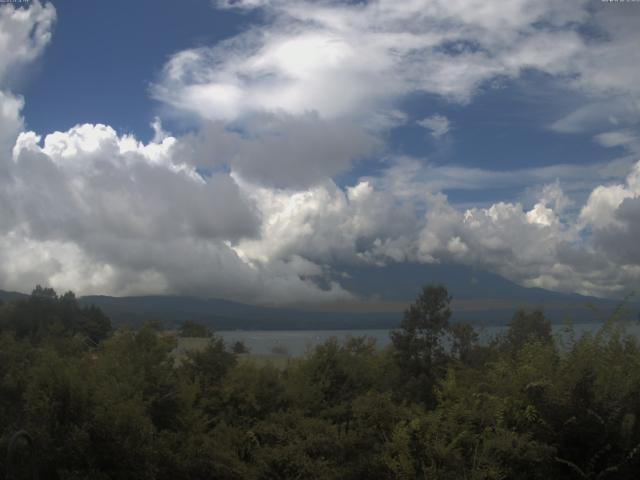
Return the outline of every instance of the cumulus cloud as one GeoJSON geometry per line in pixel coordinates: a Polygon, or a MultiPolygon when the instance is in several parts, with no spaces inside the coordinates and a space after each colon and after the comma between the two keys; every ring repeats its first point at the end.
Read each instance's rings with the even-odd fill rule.
{"type": "Polygon", "coordinates": [[[15,79],[15,73],[41,55],[44,49],[51,39],[51,29],[56,19],[55,7],[49,3],[43,6],[39,1],[35,1],[27,8],[16,7],[10,1],[0,5],[0,53],[0,88],[4,86],[10,81],[15,79]]]}
{"type": "Polygon", "coordinates": [[[451,204],[443,193],[425,191],[419,170],[413,170],[405,163],[385,170],[379,177],[364,177],[354,185],[343,189],[330,182],[302,192],[291,192],[243,186],[261,206],[264,218],[261,233],[257,238],[240,241],[235,248],[241,257],[252,259],[294,258],[301,257],[328,269],[347,264],[383,265],[395,262],[460,263],[493,271],[521,284],[569,292],[606,296],[623,294],[640,279],[637,261],[623,249],[614,250],[615,241],[624,241],[632,249],[634,210],[637,205],[625,204],[625,199],[606,204],[607,210],[585,222],[586,215],[602,188],[622,188],[626,193],[624,198],[635,198],[628,189],[634,180],[640,164],[634,166],[625,186],[596,187],[578,215],[564,214],[571,201],[557,180],[546,184],[538,192],[537,198],[529,207],[517,202],[497,202],[487,207],[461,208],[451,204]],[[594,230],[609,234],[606,242],[601,234],[589,234],[594,230]],[[609,218],[617,219],[615,225],[608,223],[609,218]]]}
{"type": "Polygon", "coordinates": [[[263,115],[253,118],[244,132],[233,131],[220,122],[209,122],[202,126],[197,133],[184,135],[175,144],[175,156],[196,166],[217,168],[227,166],[244,178],[264,185],[278,187],[304,188],[325,180],[349,168],[355,160],[373,153],[381,145],[377,139],[352,122],[342,120],[326,121],[313,114],[306,114],[299,117],[263,115]]]}
{"type": "MultiPolygon", "coordinates": [[[[183,292],[268,303],[309,300],[339,300],[351,296],[336,283],[320,288],[346,263],[382,265],[393,262],[456,262],[492,270],[525,285],[604,295],[619,293],[636,278],[634,255],[625,254],[620,242],[630,251],[635,234],[638,164],[623,183],[594,188],[578,219],[564,220],[560,215],[568,200],[558,182],[546,184],[533,206],[500,201],[487,208],[458,208],[436,189],[425,191],[421,170],[409,162],[393,165],[378,176],[363,178],[344,188],[329,180],[304,189],[283,189],[254,183],[235,173],[217,172],[205,177],[172,155],[177,140],[171,137],[145,145],[102,125],[84,125],[40,139],[33,133],[21,134],[9,163],[12,181],[2,189],[12,214],[4,216],[0,241],[3,260],[1,283],[23,289],[44,278],[55,287],[81,285],[87,290],[114,293],[183,292]],[[583,240],[582,231],[595,231],[592,241],[583,240]],[[619,266],[625,265],[626,275],[620,275],[619,266]]],[[[478,188],[482,180],[476,180],[465,188],[478,188]]]]}
{"type": "Polygon", "coordinates": [[[637,268],[640,263],[640,254],[637,243],[640,233],[640,194],[633,197],[627,198],[623,200],[615,211],[615,221],[612,227],[608,229],[603,229],[597,232],[595,239],[596,244],[600,251],[606,252],[614,261],[620,264],[629,266],[633,265],[637,268]]]}
{"type": "Polygon", "coordinates": [[[617,183],[609,185],[601,185],[595,188],[591,193],[586,203],[583,207],[580,213],[580,220],[584,226],[588,226],[597,230],[617,223],[616,212],[625,200],[635,198],[640,195],[640,161],[634,167],[628,176],[625,183],[617,183]]]}
{"type": "MultiPolygon", "coordinates": [[[[112,128],[102,125],[81,125],[64,132],[58,132],[45,136],[42,147],[37,142],[41,139],[31,132],[20,135],[14,150],[12,169],[15,181],[12,187],[12,197],[21,200],[14,206],[20,217],[28,220],[28,227],[34,236],[49,237],[67,237],[81,243],[103,230],[122,238],[143,236],[149,240],[171,236],[184,236],[208,239],[222,238],[232,240],[255,233],[259,220],[252,206],[242,197],[236,184],[228,175],[219,174],[205,181],[193,169],[173,162],[166,154],[175,140],[168,138],[161,143],[145,145],[128,136],[119,137],[112,128]]],[[[85,247],[90,248],[93,242],[87,241],[85,247]]]]}
{"type": "Polygon", "coordinates": [[[32,132],[20,134],[8,166],[10,177],[3,186],[7,206],[12,213],[3,217],[0,232],[0,248],[4,262],[0,280],[4,286],[22,290],[32,287],[35,282],[44,282],[60,288],[78,287],[81,293],[183,293],[220,296],[244,301],[267,302],[348,298],[349,294],[334,283],[322,289],[311,279],[319,272],[301,270],[299,261],[272,259],[251,262],[238,256],[231,245],[243,239],[257,237],[262,213],[228,173],[218,173],[206,178],[198,174],[193,167],[175,161],[169,156],[175,141],[171,136],[158,143],[143,144],[129,136],[121,136],[105,125],[79,125],[66,132],[56,132],[41,139],[32,132]]]}
{"type": "MultiPolygon", "coordinates": [[[[11,94],[10,92],[4,92],[0,89],[0,151],[5,153],[11,150],[18,135],[23,130],[23,121],[20,115],[24,102],[22,98],[11,94]]],[[[2,169],[2,163],[0,163],[0,174],[4,173],[2,169]]]]}
{"type": "MultiPolygon", "coordinates": [[[[633,111],[624,118],[622,102],[603,120],[593,105],[556,122],[556,131],[578,131],[588,124],[600,145],[626,149],[628,157],[586,166],[570,164],[506,171],[433,164],[426,159],[397,157],[384,149],[385,130],[408,121],[398,105],[405,95],[425,91],[464,105],[490,79],[516,76],[530,67],[567,80],[567,86],[593,96],[594,106],[609,94],[618,99],[635,93],[623,80],[635,79],[636,62],[628,62],[636,32],[628,21],[580,2],[514,0],[506,3],[441,1],[344,3],[247,0],[216,2],[219,8],[268,10],[265,22],[219,45],[176,52],[152,89],[156,98],[197,119],[195,131],[175,138],[154,120],[154,139],[145,144],[106,125],[78,125],[68,130],[41,135],[24,131],[23,99],[9,91],[9,73],[40,55],[50,36],[55,10],[34,1],[29,9],[0,6],[0,246],[0,287],[24,290],[43,282],[55,287],[81,289],[80,293],[187,293],[266,303],[349,299],[352,295],[333,280],[344,264],[384,265],[393,262],[456,262],[491,270],[524,285],[602,295],[619,295],[640,279],[640,262],[632,241],[638,236],[640,185],[633,111]],[[470,206],[455,205],[446,196],[447,190],[489,190],[499,187],[528,190],[532,198],[470,206]],[[382,157],[384,169],[340,183],[334,178],[368,156],[382,157]],[[589,21],[612,35],[608,41],[584,36],[577,27],[589,21]],[[24,49],[11,50],[5,31],[24,40],[24,49]],[[584,192],[584,202],[573,194],[584,192]]],[[[436,114],[419,122],[438,138],[450,129],[448,118],[436,114]]]]}
{"type": "MultiPolygon", "coordinates": [[[[31,4],[29,8],[17,8],[12,3],[0,4],[0,151],[5,152],[12,147],[18,134],[23,128],[23,122],[20,113],[24,105],[23,99],[9,91],[10,86],[22,69],[41,55],[44,49],[51,39],[51,30],[56,18],[56,12],[51,4],[43,5],[36,1],[31,4]]],[[[4,173],[0,163],[0,174],[4,173]]]]}
{"type": "Polygon", "coordinates": [[[66,131],[41,136],[25,130],[21,114],[25,100],[9,91],[11,77],[40,54],[50,37],[55,14],[54,6],[33,1],[29,8],[15,8],[11,5],[0,6],[0,200],[0,286],[25,292],[39,282],[61,289],[73,288],[82,293],[130,294],[135,293],[184,293],[216,296],[254,302],[276,302],[348,298],[350,294],[334,283],[325,281],[321,289],[314,279],[321,270],[311,268],[312,263],[301,258],[260,262],[240,258],[233,248],[233,243],[259,235],[262,216],[256,205],[228,172],[222,171],[203,176],[195,166],[175,156],[177,140],[164,131],[159,121],[155,122],[155,138],[146,145],[130,135],[121,135],[107,125],[78,125],[66,131]]]}
{"type": "Polygon", "coordinates": [[[639,256],[634,254],[640,198],[640,162],[636,162],[624,184],[601,185],[592,190],[578,217],[562,220],[559,214],[565,209],[568,200],[557,183],[543,188],[538,202],[527,211],[520,203],[497,203],[488,208],[471,208],[462,213],[445,203],[429,212],[420,242],[420,254],[425,261],[453,261],[486,268],[527,286],[536,286],[562,291],[604,296],[624,294],[640,281],[639,256]]]}
{"type": "Polygon", "coordinates": [[[261,205],[264,218],[261,235],[256,240],[248,239],[238,244],[238,250],[246,257],[259,259],[286,258],[297,255],[323,265],[339,265],[344,263],[365,262],[404,261],[409,254],[407,247],[416,233],[416,213],[411,204],[399,201],[389,192],[376,191],[366,180],[344,190],[336,186],[334,182],[329,181],[324,184],[302,192],[278,191],[262,188],[252,189],[253,198],[261,205]]]}

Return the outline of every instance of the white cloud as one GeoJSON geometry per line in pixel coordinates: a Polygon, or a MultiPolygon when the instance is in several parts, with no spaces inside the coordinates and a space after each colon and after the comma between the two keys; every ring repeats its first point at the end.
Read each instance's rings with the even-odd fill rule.
{"type": "Polygon", "coordinates": [[[618,224],[618,220],[615,215],[619,208],[626,199],[633,199],[640,196],[640,162],[638,162],[629,174],[624,184],[601,185],[595,188],[591,193],[586,203],[583,207],[580,213],[580,221],[582,226],[598,229],[606,228],[618,224]]]}
{"type": "Polygon", "coordinates": [[[22,8],[11,3],[0,4],[0,53],[0,88],[6,87],[7,82],[13,80],[20,69],[35,59],[41,54],[51,38],[51,32],[52,26],[56,19],[55,9],[51,3],[43,5],[37,0],[30,2],[29,8],[22,8]]]}
{"type": "MultiPolygon", "coordinates": [[[[245,257],[263,260],[300,256],[316,263],[329,266],[357,262],[378,262],[393,259],[399,262],[405,258],[397,258],[397,251],[391,251],[400,243],[409,244],[411,236],[415,235],[416,215],[411,205],[398,202],[387,192],[375,191],[369,183],[364,181],[343,191],[331,181],[302,192],[278,191],[262,188],[255,189],[248,186],[256,203],[260,205],[264,219],[261,234],[257,239],[248,239],[238,243],[238,248],[245,257]]],[[[402,256],[407,258],[409,251],[403,251],[402,256]]]]}
{"type": "MultiPolygon", "coordinates": [[[[155,121],[155,140],[145,145],[130,135],[118,135],[110,126],[85,124],[41,137],[33,132],[22,132],[24,126],[20,114],[25,101],[7,90],[0,90],[0,286],[26,292],[38,282],[62,289],[73,288],[79,292],[116,294],[177,292],[207,295],[264,303],[349,298],[349,294],[334,282],[321,289],[316,280],[323,270],[302,257],[291,256],[287,261],[275,258],[262,262],[239,257],[232,247],[235,242],[258,235],[262,213],[229,173],[218,172],[206,177],[199,175],[194,166],[175,156],[177,142],[155,121]]],[[[55,15],[53,6],[33,2],[29,8],[0,7],[0,89],[7,84],[20,69],[39,55],[49,39],[55,15]]],[[[345,133],[355,135],[352,151],[358,151],[370,139],[351,127],[345,133]]],[[[293,132],[309,136],[315,130],[329,129],[331,125],[316,125],[310,118],[307,131],[293,132]]],[[[275,155],[287,148],[275,149],[265,140],[261,147],[275,155]]],[[[348,162],[349,152],[342,153],[338,145],[336,162],[348,162]]],[[[238,170],[251,173],[238,159],[238,170]]],[[[263,136],[279,134],[278,126],[263,136]]]]}
{"type": "Polygon", "coordinates": [[[350,294],[334,283],[322,289],[315,280],[323,273],[301,256],[284,261],[273,257],[262,262],[239,257],[232,247],[235,242],[258,235],[261,215],[255,204],[227,173],[217,173],[205,180],[191,167],[176,161],[169,156],[176,139],[168,136],[159,143],[142,144],[131,136],[121,136],[105,125],[79,125],[66,132],[55,132],[42,139],[32,132],[21,133],[11,156],[1,156],[6,173],[1,188],[3,214],[0,220],[0,284],[5,288],[26,291],[39,282],[61,289],[73,288],[80,293],[130,294],[167,292],[212,295],[239,300],[265,303],[348,298],[350,294]]]}
{"type": "Polygon", "coordinates": [[[606,147],[627,146],[631,145],[637,141],[637,137],[631,132],[627,130],[628,131],[614,131],[601,133],[595,136],[597,142],[606,147]]]}
{"type": "MultiPolygon", "coordinates": [[[[12,3],[0,4],[0,152],[6,152],[11,149],[19,132],[23,129],[23,122],[20,113],[24,105],[23,98],[12,93],[8,89],[12,83],[16,80],[24,67],[35,60],[41,54],[51,38],[51,29],[56,17],[55,10],[51,4],[43,5],[37,0],[30,4],[29,8],[17,8],[12,3]]],[[[0,163],[0,175],[4,174],[2,163],[0,163]]]]}
{"type": "MultiPolygon", "coordinates": [[[[41,136],[25,130],[20,114],[24,101],[7,90],[9,71],[39,55],[48,41],[55,11],[36,2],[28,9],[0,8],[0,23],[23,37],[26,49],[13,51],[0,35],[0,52],[12,52],[0,60],[0,207],[0,286],[25,291],[38,282],[88,293],[191,293],[264,303],[345,299],[351,296],[330,276],[347,263],[383,264],[394,262],[458,262],[494,271],[520,284],[602,295],[620,294],[640,279],[640,260],[634,250],[639,231],[640,164],[629,158],[587,166],[568,164],[508,171],[491,171],[387,156],[387,169],[340,185],[333,178],[360,158],[381,152],[382,130],[407,121],[406,113],[398,111],[398,101],[409,92],[430,92],[464,104],[488,80],[534,68],[559,77],[602,102],[603,91],[629,96],[635,87],[624,87],[638,62],[621,65],[625,52],[630,55],[634,31],[626,21],[604,15],[595,20],[607,31],[620,28],[611,42],[588,41],[575,30],[590,15],[585,3],[517,0],[509,2],[387,1],[351,4],[251,0],[217,3],[223,8],[268,8],[265,23],[220,45],[179,52],[170,59],[154,92],[158,98],[199,118],[199,131],[176,138],[154,121],[155,139],[146,145],[105,125],[83,125],[41,136]],[[499,188],[530,189],[530,202],[490,200],[488,205],[464,207],[452,204],[442,192],[451,189],[486,190],[499,188]],[[574,194],[579,191],[588,198],[583,202],[574,194]],[[610,54],[606,61],[591,57],[610,54]]],[[[578,131],[586,124],[598,126],[596,140],[606,146],[621,146],[634,153],[633,115],[623,117],[621,108],[607,110],[606,130],[593,107],[560,122],[557,130],[578,131]]],[[[421,122],[437,136],[445,135],[450,126],[445,116],[433,116],[421,122]]]]}
{"type": "MultiPolygon", "coordinates": [[[[243,186],[261,206],[263,218],[261,233],[257,238],[240,241],[236,248],[243,258],[264,261],[271,259],[300,257],[329,269],[345,264],[362,263],[377,265],[408,261],[461,263],[495,272],[521,284],[595,295],[619,295],[640,279],[640,270],[632,256],[626,257],[602,251],[614,243],[610,238],[607,244],[588,234],[595,226],[585,224],[583,215],[563,214],[570,201],[558,182],[548,183],[539,190],[538,198],[530,208],[514,202],[497,202],[486,208],[461,209],[454,206],[441,193],[424,191],[421,180],[409,174],[400,175],[398,169],[392,167],[380,177],[369,177],[343,190],[331,182],[305,191],[293,192],[243,186]]],[[[618,235],[628,231],[635,205],[626,205],[627,212],[615,213],[622,201],[610,206],[604,217],[593,218],[599,229],[618,235]],[[603,218],[619,216],[618,230],[611,230],[603,218]]],[[[639,164],[629,176],[632,182],[639,164]]],[[[595,188],[591,196],[598,196],[599,189],[595,188]]],[[[582,210],[590,208],[590,199],[582,210]]]]}
{"type": "Polygon", "coordinates": [[[448,133],[450,129],[450,123],[447,117],[437,114],[423,119],[417,122],[418,124],[429,131],[434,138],[438,139],[448,133]]]}
{"type": "MultiPolygon", "coordinates": [[[[24,102],[21,97],[17,97],[8,92],[4,92],[0,90],[0,152],[6,153],[11,150],[18,135],[23,128],[23,121],[20,115],[24,102]]],[[[4,173],[2,169],[2,163],[0,163],[0,174],[4,173]]]]}
{"type": "MultiPolygon", "coordinates": [[[[486,208],[458,209],[436,190],[425,192],[420,165],[402,162],[376,177],[366,177],[343,189],[330,180],[306,188],[282,189],[256,184],[235,173],[218,172],[205,179],[174,156],[176,139],[167,136],[161,143],[142,144],[101,125],[83,125],[39,139],[34,133],[21,134],[8,164],[11,181],[3,184],[3,206],[11,211],[0,223],[1,281],[5,288],[25,289],[40,281],[61,288],[83,288],[82,292],[124,293],[176,292],[193,293],[264,303],[348,299],[350,295],[336,283],[320,288],[341,265],[359,263],[378,265],[408,261],[464,263],[496,272],[521,284],[603,295],[620,293],[638,277],[636,257],[616,254],[635,237],[636,204],[624,201],[637,198],[640,163],[633,168],[625,183],[594,188],[579,217],[560,217],[568,201],[559,183],[551,181],[539,191],[539,198],[530,208],[518,203],[498,202],[486,208]],[[597,232],[593,242],[580,233],[589,230],[597,232]]],[[[460,177],[476,177],[468,186],[490,185],[491,172],[470,171],[466,176],[461,168],[460,177]]],[[[509,182],[523,174],[514,173],[509,182]]],[[[541,180],[551,175],[537,174],[541,180]]]]}
{"type": "Polygon", "coordinates": [[[611,98],[593,100],[589,99],[587,104],[580,107],[552,123],[550,127],[553,130],[562,133],[578,133],[586,131],[608,131],[615,128],[620,124],[637,124],[640,120],[640,106],[636,100],[628,95],[615,95],[611,98]]]}
{"type": "Polygon", "coordinates": [[[280,187],[303,188],[325,180],[351,167],[353,161],[372,153],[380,146],[380,141],[352,122],[342,120],[326,121],[313,114],[294,117],[287,115],[259,115],[247,123],[248,131],[244,134],[228,129],[220,122],[210,122],[202,126],[196,134],[189,134],[179,139],[175,146],[175,156],[195,166],[206,167],[227,166],[244,178],[264,185],[280,187]]]}
{"type": "Polygon", "coordinates": [[[269,2],[269,0],[213,0],[213,3],[219,7],[217,8],[230,9],[252,9],[267,5],[269,2]]]}
{"type": "Polygon", "coordinates": [[[640,32],[637,27],[637,5],[631,4],[609,5],[605,2],[595,7],[589,22],[589,28],[593,32],[583,48],[570,60],[572,70],[577,74],[571,81],[571,86],[584,93],[587,103],[553,123],[551,127],[558,131],[571,133],[585,131],[609,130],[620,124],[637,125],[640,120],[640,87],[635,79],[640,73],[640,50],[636,47],[640,41],[640,32]]]}
{"type": "Polygon", "coordinates": [[[323,118],[357,118],[364,121],[393,108],[393,103],[406,94],[421,91],[438,94],[458,102],[467,102],[483,83],[497,76],[516,77],[522,69],[534,68],[556,75],[576,74],[573,57],[585,47],[583,39],[572,28],[587,17],[586,2],[574,2],[571,7],[551,1],[516,0],[508,3],[429,1],[402,2],[380,0],[366,3],[269,1],[217,2],[220,8],[265,8],[270,12],[269,22],[211,48],[200,48],[178,52],[166,65],[163,77],[154,90],[156,97],[180,110],[190,112],[204,119],[233,121],[255,112],[286,112],[295,116],[314,110],[323,118]]]}
{"type": "MultiPolygon", "coordinates": [[[[155,94],[170,105],[204,118],[243,124],[256,114],[289,115],[295,121],[313,110],[319,120],[349,120],[366,124],[373,133],[394,123],[372,122],[371,118],[385,118],[401,98],[413,92],[429,92],[460,103],[468,102],[479,88],[494,78],[518,76],[522,70],[533,68],[565,81],[566,86],[593,97],[593,104],[558,120],[552,128],[565,133],[634,122],[639,110],[624,96],[633,95],[638,62],[628,62],[637,55],[634,22],[601,7],[592,9],[587,2],[518,1],[496,4],[489,2],[406,2],[378,1],[355,5],[333,2],[271,1],[217,2],[221,8],[263,8],[269,11],[269,21],[219,46],[180,52],[169,61],[155,94]],[[589,22],[613,39],[606,41],[579,32],[579,26],[589,22]]],[[[237,175],[266,186],[249,188],[264,217],[260,238],[241,242],[238,248],[248,258],[269,258],[299,255],[319,263],[453,260],[483,266],[524,284],[595,293],[609,292],[623,286],[611,280],[613,267],[601,268],[601,278],[593,278],[573,262],[594,247],[578,233],[591,221],[605,225],[596,210],[611,214],[630,193],[623,186],[621,195],[612,187],[593,188],[603,182],[615,182],[633,162],[632,157],[588,166],[570,164],[511,171],[492,171],[447,165],[439,166],[399,158],[380,176],[368,177],[344,191],[327,179],[350,163],[339,155],[326,155],[321,147],[316,161],[325,158],[326,166],[313,176],[316,187],[298,190],[311,182],[288,178],[281,167],[281,183],[252,173],[256,154],[245,149],[240,156],[251,170],[230,162],[237,175]],[[535,187],[537,197],[528,210],[518,203],[497,203],[488,207],[460,211],[437,192],[448,189],[527,188],[535,187]],[[576,202],[568,196],[579,192],[590,197],[578,218],[566,209],[576,202]],[[396,217],[408,219],[388,232],[383,225],[396,217]],[[286,188],[274,191],[268,185],[299,187],[295,192],[286,188]],[[361,195],[370,199],[361,206],[356,199],[361,195]],[[424,220],[415,212],[426,211],[424,220]]],[[[446,134],[450,127],[447,117],[435,115],[419,122],[437,138],[446,134]]],[[[602,145],[630,147],[630,135],[620,131],[595,137],[602,145]]],[[[288,158],[278,166],[295,164],[299,149],[294,147],[292,155],[273,155],[263,165],[278,165],[274,158],[288,158]]],[[[341,140],[329,135],[331,145],[341,140]]]]}
{"type": "MultiPolygon", "coordinates": [[[[453,190],[482,191],[502,189],[521,190],[533,188],[534,196],[528,200],[546,199],[560,212],[574,202],[564,194],[589,193],[594,186],[603,182],[623,181],[635,162],[627,157],[611,161],[586,165],[580,164],[558,164],[541,167],[532,167],[509,170],[496,170],[450,164],[440,165],[426,161],[408,157],[394,157],[384,175],[370,179],[379,189],[397,192],[397,195],[419,197],[426,193],[432,194],[443,191],[453,190]],[[558,180],[562,178],[562,189],[558,180]]],[[[489,201],[494,201],[498,198],[490,198],[489,201]]]]}

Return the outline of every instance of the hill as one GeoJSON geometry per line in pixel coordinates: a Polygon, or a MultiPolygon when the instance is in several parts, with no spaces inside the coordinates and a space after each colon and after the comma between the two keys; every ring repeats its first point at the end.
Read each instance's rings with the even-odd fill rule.
{"type": "Polygon", "coordinates": [[[15,300],[19,300],[27,297],[28,295],[23,293],[8,291],[6,291],[0,290],[0,302],[10,302],[15,300]]]}
{"type": "Polygon", "coordinates": [[[112,320],[116,324],[127,324],[138,325],[147,320],[159,321],[167,328],[177,327],[186,320],[191,320],[208,325],[216,330],[232,330],[237,329],[254,330],[287,330],[306,329],[313,330],[393,328],[398,322],[400,317],[398,313],[388,312],[372,312],[362,313],[309,311],[293,309],[262,307],[218,299],[207,299],[185,296],[149,296],[127,297],[87,296],[80,299],[81,303],[98,305],[112,320]]]}
{"type": "MultiPolygon", "coordinates": [[[[578,323],[602,321],[618,306],[619,301],[550,291],[538,288],[526,288],[509,281],[498,275],[461,266],[404,264],[381,267],[352,267],[340,273],[340,280],[343,286],[356,295],[357,300],[330,304],[297,304],[270,307],[253,305],[220,299],[185,296],[144,296],[116,297],[93,295],[79,298],[82,304],[99,306],[111,319],[115,325],[127,324],[139,325],[146,321],[160,321],[166,328],[175,328],[187,319],[203,323],[217,330],[315,330],[395,328],[402,317],[402,313],[409,303],[417,296],[422,285],[444,283],[453,297],[453,320],[486,325],[502,325],[507,323],[517,308],[533,309],[540,308],[556,324],[569,318],[578,323]]],[[[0,299],[7,301],[21,298],[25,294],[0,291],[0,299]]],[[[639,309],[637,303],[628,304],[631,316],[636,317],[639,309]]]]}

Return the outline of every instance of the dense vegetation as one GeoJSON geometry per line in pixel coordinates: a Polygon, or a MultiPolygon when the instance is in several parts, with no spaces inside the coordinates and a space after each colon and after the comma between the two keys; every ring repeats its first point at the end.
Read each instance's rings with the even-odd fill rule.
{"type": "MultiPolygon", "coordinates": [[[[303,359],[292,359],[284,370],[241,359],[219,338],[211,335],[209,346],[176,362],[172,353],[176,340],[151,324],[139,329],[111,331],[108,319],[97,308],[81,308],[72,293],[58,296],[51,290],[38,288],[28,299],[0,306],[0,463],[7,467],[4,453],[14,432],[25,430],[32,436],[40,478],[95,479],[553,479],[636,478],[640,466],[640,348],[636,339],[626,335],[617,318],[611,318],[595,333],[562,341],[552,336],[550,324],[540,312],[516,312],[507,332],[488,345],[480,345],[471,326],[450,323],[449,295],[443,287],[426,287],[407,313],[389,348],[380,351],[367,338],[352,338],[342,343],[331,339],[303,359]]],[[[181,332],[208,335],[192,323],[181,332]]]]}

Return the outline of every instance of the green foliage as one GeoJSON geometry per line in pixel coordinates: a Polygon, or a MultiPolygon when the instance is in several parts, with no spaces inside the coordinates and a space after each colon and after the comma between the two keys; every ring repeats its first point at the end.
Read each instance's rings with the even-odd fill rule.
{"type": "Polygon", "coordinates": [[[138,330],[121,329],[108,336],[99,331],[97,345],[88,344],[89,319],[101,316],[79,306],[71,293],[58,297],[52,290],[37,288],[28,300],[0,306],[0,472],[4,471],[5,451],[14,432],[28,430],[36,449],[41,478],[84,479],[372,479],[604,479],[636,479],[640,466],[640,345],[615,319],[596,331],[560,347],[551,335],[550,325],[540,312],[517,312],[506,334],[487,346],[478,346],[476,335],[469,325],[450,324],[449,297],[444,287],[427,287],[408,312],[390,347],[380,351],[370,338],[330,339],[303,358],[293,358],[279,368],[238,358],[218,336],[209,336],[206,347],[175,360],[176,339],[148,324],[138,330]]]}
{"type": "Polygon", "coordinates": [[[549,320],[545,318],[543,312],[539,310],[535,310],[531,312],[527,312],[521,309],[515,313],[508,327],[506,334],[502,340],[505,347],[513,352],[516,352],[523,348],[527,343],[540,342],[538,343],[548,344],[552,341],[551,324],[549,320]]]}
{"type": "Polygon", "coordinates": [[[223,378],[226,374],[236,363],[236,358],[234,354],[227,351],[226,346],[222,338],[214,336],[209,341],[206,347],[202,350],[198,350],[187,353],[187,357],[183,364],[183,369],[192,380],[198,380],[204,389],[217,385],[223,378]]]}
{"type": "Polygon", "coordinates": [[[232,348],[232,352],[235,354],[242,354],[249,353],[249,349],[244,342],[240,341],[237,341],[233,343],[232,348]]]}
{"type": "Polygon", "coordinates": [[[111,331],[111,321],[95,306],[81,307],[72,291],[59,297],[53,289],[37,286],[27,299],[7,304],[0,309],[0,331],[12,331],[18,339],[28,339],[36,344],[46,337],[57,336],[64,336],[68,337],[79,336],[92,347],[109,335],[111,331]]]}
{"type": "MultiPolygon", "coordinates": [[[[443,345],[444,335],[451,332],[451,327],[449,321],[451,314],[450,304],[451,298],[444,286],[426,286],[413,304],[408,308],[400,325],[400,329],[392,332],[391,336],[395,351],[396,360],[400,368],[399,387],[406,396],[413,400],[422,402],[428,406],[433,406],[435,401],[434,393],[437,382],[442,376],[446,368],[447,357],[443,345]]],[[[471,334],[458,327],[455,331],[456,335],[454,347],[459,354],[465,353],[472,338],[471,334]]]]}
{"type": "Polygon", "coordinates": [[[179,330],[179,336],[184,337],[207,338],[212,336],[211,330],[207,327],[201,324],[190,320],[186,320],[182,325],[179,330]]]}

